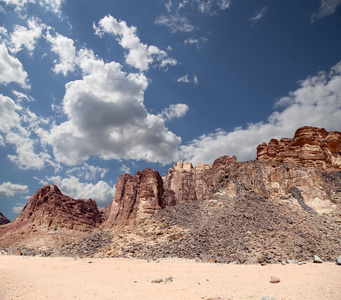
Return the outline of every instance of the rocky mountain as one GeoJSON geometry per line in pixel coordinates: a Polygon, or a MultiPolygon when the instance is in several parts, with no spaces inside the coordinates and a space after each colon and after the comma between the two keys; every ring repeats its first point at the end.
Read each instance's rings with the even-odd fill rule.
{"type": "Polygon", "coordinates": [[[0,211],[0,225],[4,225],[5,224],[10,223],[10,219],[9,221],[0,211]]]}
{"type": "Polygon", "coordinates": [[[98,210],[96,202],[90,199],[86,200],[84,199],[76,200],[63,194],[56,185],[52,184],[53,185],[47,185],[39,189],[29,200],[17,218],[13,222],[14,225],[19,224],[23,224],[38,225],[47,228],[64,228],[80,230],[90,230],[98,226],[102,222],[103,214],[98,210]]]}
{"type": "Polygon", "coordinates": [[[169,170],[163,179],[156,170],[146,169],[133,175],[122,174],[116,185],[116,192],[112,203],[107,207],[99,210],[94,200],[75,200],[62,194],[55,185],[44,186],[33,195],[19,216],[11,224],[0,227],[0,248],[10,240],[3,232],[11,233],[12,240],[18,241],[18,236],[13,233],[20,228],[26,228],[26,233],[46,234],[46,230],[52,228],[61,230],[58,237],[72,228],[72,233],[55,243],[61,246],[70,242],[70,238],[81,231],[98,230],[113,232],[113,242],[107,234],[80,235],[83,240],[50,253],[66,255],[94,255],[140,257],[163,257],[175,255],[181,257],[223,257],[227,261],[260,261],[275,262],[281,259],[306,259],[314,253],[318,253],[328,260],[335,254],[341,243],[341,133],[313,127],[303,127],[297,130],[293,138],[272,139],[269,144],[263,143],[257,147],[257,160],[239,163],[236,157],[222,156],[210,164],[200,164],[194,167],[191,163],[179,161],[169,170]]]}

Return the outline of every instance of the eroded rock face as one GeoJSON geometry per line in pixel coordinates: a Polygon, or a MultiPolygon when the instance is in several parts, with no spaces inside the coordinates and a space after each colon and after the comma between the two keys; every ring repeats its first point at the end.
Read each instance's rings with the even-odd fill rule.
{"type": "Polygon", "coordinates": [[[0,211],[0,225],[2,225],[10,223],[10,219],[9,221],[0,211]]]}
{"type": "Polygon", "coordinates": [[[41,188],[32,196],[19,215],[12,223],[17,224],[19,223],[24,224],[37,225],[49,228],[51,227],[58,228],[66,228],[78,230],[89,230],[99,226],[102,221],[102,213],[98,210],[96,202],[94,200],[88,199],[76,200],[61,193],[61,192],[57,186],[52,184],[53,185],[47,185],[41,188]]]}
{"type": "Polygon", "coordinates": [[[136,172],[135,176],[133,177],[128,174],[122,174],[119,179],[116,185],[116,190],[113,202],[112,202],[108,218],[103,225],[104,229],[109,229],[115,227],[132,226],[147,218],[165,206],[163,196],[164,192],[162,179],[160,175],[157,171],[151,169],[147,169],[140,172],[136,172]]]}
{"type": "Polygon", "coordinates": [[[305,167],[314,167],[326,170],[341,170],[341,132],[337,131],[333,131],[329,132],[322,128],[310,127],[306,126],[298,129],[293,138],[282,138],[281,140],[271,139],[268,144],[264,143],[260,144],[257,148],[257,160],[262,161],[267,161],[272,159],[278,162],[299,164],[305,167]]]}

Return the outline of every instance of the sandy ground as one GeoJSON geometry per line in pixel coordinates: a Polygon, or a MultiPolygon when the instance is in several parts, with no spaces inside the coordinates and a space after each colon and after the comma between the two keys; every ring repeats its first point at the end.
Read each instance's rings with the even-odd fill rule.
{"type": "Polygon", "coordinates": [[[10,256],[0,256],[0,299],[89,299],[111,300],[116,299],[140,299],[157,300],[202,299],[216,298],[227,299],[261,299],[266,296],[277,299],[341,299],[341,267],[333,263],[294,265],[225,265],[205,263],[196,263],[195,261],[175,259],[165,259],[158,262],[132,259],[94,259],[50,258],[10,256]],[[151,281],[158,278],[164,279],[169,276],[173,276],[173,282],[152,283],[151,281]],[[276,276],[280,278],[280,283],[270,283],[270,276],[276,276]]]}

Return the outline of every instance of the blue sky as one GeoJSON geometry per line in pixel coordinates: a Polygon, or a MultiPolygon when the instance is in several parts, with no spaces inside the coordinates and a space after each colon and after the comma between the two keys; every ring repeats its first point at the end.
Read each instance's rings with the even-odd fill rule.
{"type": "Polygon", "coordinates": [[[56,183],[66,195],[76,198],[93,198],[101,208],[112,201],[118,176],[125,171],[133,175],[136,171],[151,167],[165,175],[177,160],[210,163],[221,155],[236,155],[240,161],[255,159],[257,145],[274,137],[292,137],[298,127],[306,125],[321,127],[331,130],[341,130],[341,0],[289,0],[285,1],[263,0],[99,0],[1,0],[0,8],[0,211],[10,219],[16,217],[31,195],[44,184],[56,183]]]}

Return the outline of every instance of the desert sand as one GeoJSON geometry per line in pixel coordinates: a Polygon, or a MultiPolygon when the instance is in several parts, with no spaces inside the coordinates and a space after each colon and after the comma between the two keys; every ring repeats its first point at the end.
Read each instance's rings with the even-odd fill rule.
{"type": "Polygon", "coordinates": [[[151,261],[131,259],[105,259],[95,258],[77,259],[61,257],[35,257],[7,256],[1,255],[0,260],[0,299],[99,299],[103,300],[110,299],[173,299],[246,299],[310,299],[341,299],[341,267],[333,263],[327,263],[317,264],[309,263],[302,265],[293,264],[285,265],[238,265],[199,263],[190,260],[176,259],[164,259],[157,261],[151,261]],[[173,276],[173,282],[152,283],[153,279],[164,278],[173,276]],[[271,275],[280,278],[280,283],[270,283],[271,275]]]}

